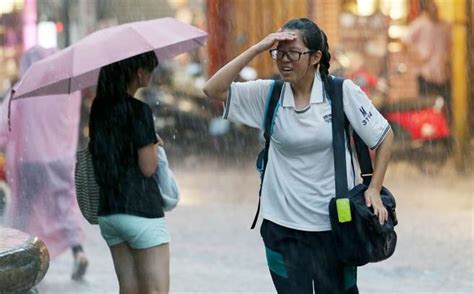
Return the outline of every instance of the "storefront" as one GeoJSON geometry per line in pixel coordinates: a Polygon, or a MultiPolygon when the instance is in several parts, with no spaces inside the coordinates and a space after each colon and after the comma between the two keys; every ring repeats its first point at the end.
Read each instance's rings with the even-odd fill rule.
{"type": "MultiPolygon", "coordinates": [[[[209,53],[208,70],[210,75],[242,51],[259,41],[267,34],[276,30],[290,18],[305,17],[313,19],[325,30],[328,36],[332,59],[330,71],[338,75],[343,75],[353,78],[355,73],[364,75],[363,90],[374,90],[369,95],[375,104],[394,103],[410,100],[422,100],[419,94],[415,56],[408,53],[408,46],[401,41],[406,34],[409,25],[420,13],[420,0],[281,0],[229,1],[207,0],[208,30],[210,34],[208,43],[209,53]]],[[[472,0],[434,0],[438,7],[439,17],[451,25],[452,43],[451,53],[447,50],[451,70],[447,69],[452,87],[450,104],[453,114],[452,134],[455,142],[455,153],[460,163],[466,154],[470,136],[468,112],[472,112],[473,98],[471,86],[474,82],[472,76],[472,22],[467,21],[472,17],[472,0]]],[[[260,55],[249,64],[255,69],[259,78],[271,77],[276,71],[272,60],[267,55],[260,55]]]]}
{"type": "Polygon", "coordinates": [[[31,14],[26,13],[32,10],[30,1],[18,0],[7,0],[5,1],[0,1],[0,13],[1,17],[0,28],[0,95],[3,97],[4,92],[9,89],[12,84],[18,80],[18,63],[25,46],[28,46],[31,41],[25,33],[26,25],[30,22],[31,24],[31,14]]]}
{"type": "MultiPolygon", "coordinates": [[[[230,1],[224,4],[215,0],[208,0],[209,42],[209,73],[213,72],[231,58],[258,41],[270,32],[275,31],[283,24],[290,19],[300,17],[307,17],[313,19],[324,29],[328,36],[329,44],[333,57],[332,70],[338,73],[363,66],[366,71],[377,78],[381,76],[391,83],[387,87],[387,97],[393,100],[416,97],[417,87],[409,63],[402,51],[400,36],[408,23],[411,3],[409,0],[392,1],[370,0],[359,1],[355,0],[343,0],[339,1],[325,0],[313,0],[273,1],[261,0],[249,2],[245,1],[230,1]]],[[[250,65],[257,70],[259,77],[271,77],[275,72],[275,68],[269,56],[262,55],[256,58],[250,65]]]]}
{"type": "Polygon", "coordinates": [[[62,30],[63,24],[58,21],[51,21],[50,12],[55,11],[54,7],[59,7],[58,2],[54,2],[49,1],[49,7],[45,8],[45,0],[2,0],[0,3],[0,14],[1,18],[0,27],[0,96],[3,96],[8,89],[19,79],[20,65],[20,60],[23,52],[36,45],[40,45],[44,47],[50,47],[57,46],[57,32],[62,30]]]}
{"type": "MultiPolygon", "coordinates": [[[[340,60],[344,64],[345,74],[350,77],[352,72],[362,71],[367,76],[386,81],[385,93],[379,102],[376,95],[370,95],[375,104],[386,103],[399,103],[407,99],[423,102],[426,97],[419,93],[416,69],[417,65],[416,55],[409,54],[409,45],[402,44],[402,38],[406,35],[409,24],[420,15],[420,0],[394,0],[390,1],[376,0],[342,0],[341,5],[341,12],[339,16],[339,43],[334,53],[336,65],[340,60]]],[[[441,49],[447,56],[450,67],[446,69],[451,86],[450,98],[446,100],[452,114],[450,126],[451,135],[454,143],[452,149],[457,169],[461,171],[469,170],[469,159],[471,152],[470,142],[472,121],[469,114],[473,112],[472,71],[473,62],[472,45],[472,17],[472,0],[455,0],[449,1],[433,0],[437,7],[439,18],[450,25],[451,41],[451,49],[441,49]]],[[[362,82],[371,83],[370,78],[362,82]]],[[[438,48],[442,48],[444,44],[440,43],[438,48]]],[[[438,41],[443,42],[440,34],[438,41]]]]}
{"type": "Polygon", "coordinates": [[[409,48],[400,41],[407,30],[409,23],[420,14],[418,0],[388,1],[379,1],[375,0],[367,1],[345,0],[342,4],[342,11],[339,18],[341,35],[339,47],[342,52],[350,50],[349,59],[354,63],[350,71],[363,70],[385,82],[385,91],[383,99],[385,103],[391,103],[406,99],[415,99],[418,95],[418,88],[415,70],[417,66],[412,54],[408,54],[409,48]]]}

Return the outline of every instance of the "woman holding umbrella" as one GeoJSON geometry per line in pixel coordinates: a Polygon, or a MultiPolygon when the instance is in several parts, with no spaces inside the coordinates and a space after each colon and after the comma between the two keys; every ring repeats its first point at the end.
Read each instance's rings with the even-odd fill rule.
{"type": "Polygon", "coordinates": [[[154,52],[148,52],[101,67],[98,83],[97,95],[92,105],[90,117],[90,150],[98,183],[101,189],[98,221],[102,235],[110,248],[121,293],[150,292],[168,293],[169,289],[169,246],[170,236],[165,222],[161,195],[156,181],[153,176],[158,164],[156,148],[158,141],[154,128],[152,113],[148,105],[132,97],[138,88],[147,86],[158,61],[154,52]]]}
{"type": "Polygon", "coordinates": [[[207,37],[207,33],[195,27],[170,18],[161,18],[152,20],[133,22],[96,31],[50,57],[34,64],[12,91],[12,103],[19,98],[53,94],[68,94],[98,84],[97,96],[92,104],[89,126],[91,140],[89,147],[98,183],[101,188],[99,214],[99,224],[102,234],[110,248],[122,292],[168,292],[169,284],[169,236],[164,219],[161,195],[156,181],[153,176],[157,166],[156,144],[158,140],[154,132],[152,115],[149,107],[133,97],[136,90],[147,85],[153,70],[158,64],[157,56],[160,60],[170,58],[203,45],[207,37]]]}

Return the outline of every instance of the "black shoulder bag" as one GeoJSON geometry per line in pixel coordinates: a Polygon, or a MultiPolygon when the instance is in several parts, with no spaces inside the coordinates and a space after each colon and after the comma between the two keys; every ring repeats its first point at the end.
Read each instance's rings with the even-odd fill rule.
{"type": "Polygon", "coordinates": [[[363,182],[349,191],[347,185],[346,161],[345,152],[346,145],[344,128],[346,119],[343,109],[343,92],[342,87],[343,79],[328,76],[329,92],[332,101],[331,105],[332,111],[332,125],[334,156],[336,191],[336,197],[330,200],[329,210],[332,232],[337,249],[339,259],[348,265],[359,266],[372,262],[377,262],[388,258],[394,253],[397,240],[397,236],[394,230],[397,220],[395,210],[396,204],[395,199],[388,189],[382,186],[381,195],[382,201],[388,212],[388,220],[381,226],[377,216],[373,213],[372,208],[367,207],[365,203],[364,194],[370,183],[373,171],[372,164],[367,145],[361,139],[354,131],[354,139],[363,182]]]}

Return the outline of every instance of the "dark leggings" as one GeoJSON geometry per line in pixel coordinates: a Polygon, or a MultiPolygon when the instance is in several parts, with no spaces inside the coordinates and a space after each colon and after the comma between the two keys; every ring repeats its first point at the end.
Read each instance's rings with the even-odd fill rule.
{"type": "Polygon", "coordinates": [[[359,292],[356,283],[356,267],[346,266],[338,261],[336,255],[336,251],[330,231],[320,232],[308,232],[296,230],[284,227],[267,220],[264,220],[261,227],[261,234],[265,245],[267,260],[273,282],[278,293],[322,293],[326,294],[335,293],[346,293],[355,294],[359,292]]]}

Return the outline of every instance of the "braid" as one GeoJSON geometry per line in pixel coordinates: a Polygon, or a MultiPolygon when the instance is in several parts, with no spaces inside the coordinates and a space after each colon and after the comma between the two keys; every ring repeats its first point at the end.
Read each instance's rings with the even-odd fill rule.
{"type": "Polygon", "coordinates": [[[322,54],[321,59],[319,65],[319,70],[321,78],[323,82],[326,93],[329,93],[329,79],[328,81],[330,62],[331,56],[329,52],[329,47],[326,34],[321,29],[322,43],[321,50],[322,54]]]}
{"type": "Polygon", "coordinates": [[[322,38],[322,44],[321,48],[322,56],[320,62],[319,69],[321,76],[322,77],[326,77],[329,75],[329,71],[331,55],[329,52],[329,47],[326,34],[321,30],[322,38]]]}

